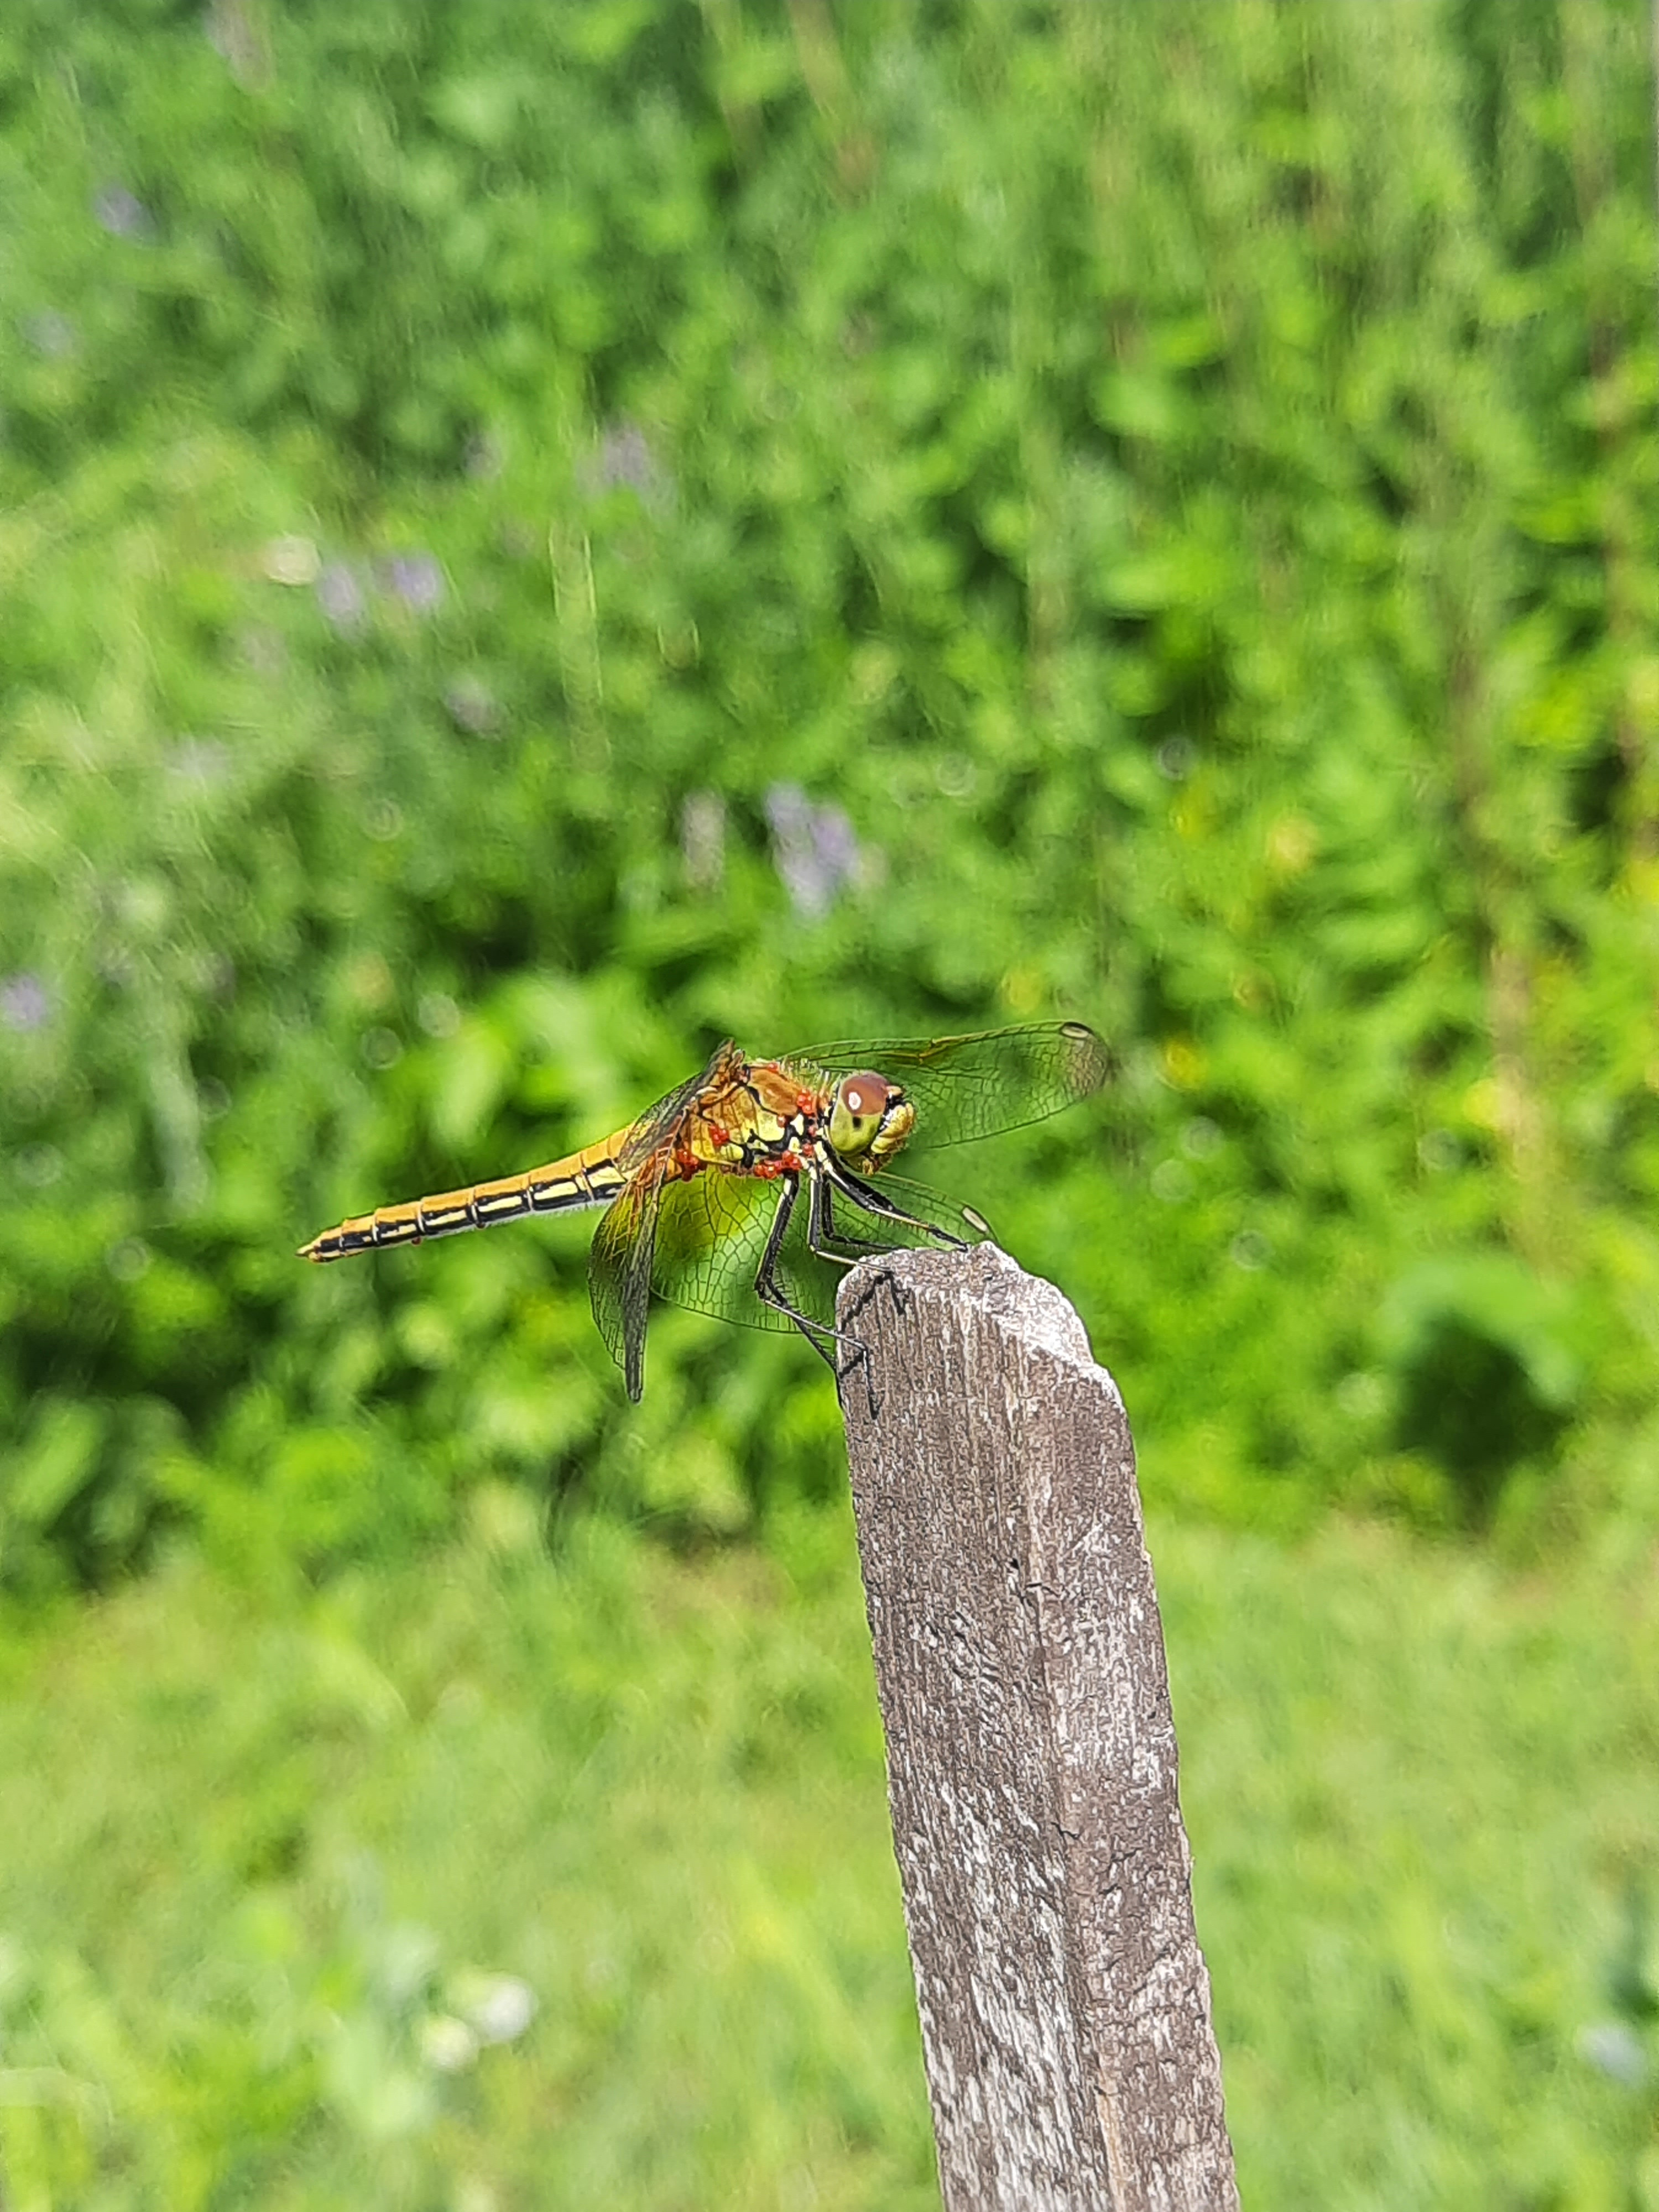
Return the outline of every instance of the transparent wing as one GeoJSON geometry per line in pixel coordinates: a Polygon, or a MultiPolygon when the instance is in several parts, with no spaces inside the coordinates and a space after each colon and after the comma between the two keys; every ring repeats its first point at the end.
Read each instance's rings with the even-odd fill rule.
{"type": "Polygon", "coordinates": [[[629,1188],[613,1201],[603,1216],[591,1249],[589,1264],[590,1301],[595,1322],[613,1358],[623,1370],[629,1398],[637,1402],[642,1395],[644,1353],[659,1192],[658,1185],[647,1179],[629,1188]]]}
{"type": "MultiPolygon", "coordinates": [[[[755,1277],[784,1190],[776,1180],[709,1172],[666,1185],[661,1194],[653,1288],[665,1301],[744,1325],[775,1330],[791,1328],[787,1317],[763,1304],[755,1295],[755,1277]]],[[[793,1258],[796,1224],[793,1221],[776,1272],[783,1293],[811,1316],[817,1314],[811,1280],[798,1284],[793,1258]]],[[[807,1202],[803,1193],[795,1212],[804,1220],[807,1202]]]]}
{"type": "Polygon", "coordinates": [[[722,1043],[704,1068],[641,1113],[629,1127],[617,1151],[617,1164],[627,1173],[638,1168],[673,1134],[690,1106],[723,1067],[732,1048],[722,1043]]]}
{"type": "MultiPolygon", "coordinates": [[[[665,1301],[740,1325],[775,1331],[792,1328],[790,1319],[757,1297],[754,1281],[783,1191],[776,1180],[711,1173],[664,1184],[653,1207],[650,1290],[665,1301]]],[[[930,1226],[967,1243],[983,1232],[959,1204],[922,1186],[885,1173],[873,1181],[880,1194],[921,1224],[920,1227],[867,1212],[840,1191],[830,1198],[831,1247],[849,1257],[907,1245],[937,1243],[930,1226]]],[[[814,1254],[809,1243],[810,1189],[802,1188],[774,1267],[781,1293],[799,1311],[828,1328],[834,1325],[836,1293],[846,1269],[814,1254]]],[[[595,1315],[616,1358],[625,1365],[626,1333],[619,1320],[609,1328],[600,1309],[599,1276],[621,1277],[611,1260],[606,1232],[629,1200],[619,1200],[602,1221],[592,1258],[595,1315]]],[[[624,1223],[631,1251],[638,1249],[637,1226],[624,1223]]],[[[613,1307],[619,1315],[626,1302],[618,1295],[613,1307]]]]}
{"type": "MultiPolygon", "coordinates": [[[[763,1304],[754,1293],[755,1277],[781,1193],[776,1182],[706,1174],[690,1181],[642,1182],[614,1200],[599,1224],[589,1255],[589,1290],[594,1320],[613,1358],[623,1369],[629,1397],[637,1402],[642,1394],[645,1344],[651,1295],[745,1326],[784,1330],[792,1326],[786,1316],[763,1304]]],[[[813,1284],[798,1285],[786,1262],[776,1270],[787,1296],[810,1315],[817,1312],[813,1284]]]]}
{"type": "Polygon", "coordinates": [[[1105,1085],[1112,1073],[1112,1055],[1102,1038],[1085,1024],[1069,1022],[1027,1025],[934,1041],[896,1040],[836,1043],[787,1055],[788,1064],[834,1077],[867,1069],[902,1085],[916,1107],[916,1145],[969,1142],[1036,1121],[1091,1096],[1105,1085]]]}

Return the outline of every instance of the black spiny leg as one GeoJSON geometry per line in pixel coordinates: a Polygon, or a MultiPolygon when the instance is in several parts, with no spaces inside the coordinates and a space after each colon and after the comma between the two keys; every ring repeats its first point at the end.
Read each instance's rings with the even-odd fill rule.
{"type": "Polygon", "coordinates": [[[849,1269],[862,1258],[887,1249],[876,1239],[858,1237],[836,1227],[831,1211],[831,1186],[826,1176],[817,1172],[810,1176],[808,1247],[817,1256],[849,1269]],[[832,1249],[837,1245],[852,1249],[847,1251],[832,1249]]]}
{"type": "MultiPolygon", "coordinates": [[[[800,1190],[798,1173],[781,1176],[782,1191],[755,1278],[755,1292],[763,1303],[784,1315],[796,1326],[830,1367],[839,1382],[856,1363],[864,1366],[872,1419],[876,1418],[877,1406],[869,1376],[866,1349],[859,1340],[800,1312],[784,1295],[775,1276],[775,1262],[800,1190]],[[832,1344],[848,1346],[848,1355],[843,1364],[829,1347],[832,1344]]],[[[809,1200],[809,1244],[815,1215],[818,1209],[818,1176],[813,1174],[809,1200]]]]}
{"type": "MultiPolygon", "coordinates": [[[[872,1183],[854,1174],[839,1159],[825,1166],[825,1174],[834,1188],[865,1212],[880,1218],[891,1220],[914,1229],[950,1249],[969,1249],[968,1240],[902,1211],[872,1183]]],[[[830,1230],[842,1243],[860,1242],[830,1230]]],[[[823,1217],[824,1226],[829,1227],[828,1194],[826,1190],[823,1217]]]]}

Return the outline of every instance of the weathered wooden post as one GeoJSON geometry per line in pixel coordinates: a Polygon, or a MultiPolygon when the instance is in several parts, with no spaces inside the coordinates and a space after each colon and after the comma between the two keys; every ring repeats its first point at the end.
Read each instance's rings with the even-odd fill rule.
{"type": "Polygon", "coordinates": [[[1059,1291],[987,1244],[969,1252],[905,1251],[862,1261],[842,1287],[841,1324],[869,1346],[869,1376],[853,1367],[842,1383],[858,1530],[885,1735],[891,1814],[917,1990],[944,2200],[949,2212],[1210,2212],[1238,2205],[1205,1966],[1196,1941],[1161,1626],[1142,1528],[1131,1436],[1115,1384],[1093,1361],[1080,1320],[1059,1291]]]}

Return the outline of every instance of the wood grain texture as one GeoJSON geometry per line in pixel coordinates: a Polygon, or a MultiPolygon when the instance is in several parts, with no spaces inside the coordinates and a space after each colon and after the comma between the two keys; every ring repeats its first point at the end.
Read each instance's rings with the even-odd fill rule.
{"type": "Polygon", "coordinates": [[[967,1254],[912,1250],[862,1262],[842,1288],[840,1324],[869,1347],[869,1377],[851,1370],[842,1384],[860,1551],[886,1737],[890,1796],[920,2008],[943,2191],[948,2212],[1198,2212],[1237,2206],[1205,1965],[1196,1941],[1162,1635],[1123,1404],[1109,1376],[1094,1364],[1080,1320],[1058,1291],[985,1244],[967,1254]]]}

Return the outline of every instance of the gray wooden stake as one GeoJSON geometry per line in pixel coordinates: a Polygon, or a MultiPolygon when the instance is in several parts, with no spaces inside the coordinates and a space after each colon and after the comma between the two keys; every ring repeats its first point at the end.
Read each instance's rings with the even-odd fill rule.
{"type": "Polygon", "coordinates": [[[1081,1322],[1059,1291],[984,1244],[969,1253],[908,1250],[862,1261],[842,1286],[839,1323],[869,1349],[841,1384],[859,1538],[886,1741],[890,1800],[920,2010],[943,2195],[948,2212],[1210,2212],[1238,2205],[1205,1965],[1196,1941],[1162,1634],[1123,1405],[1110,1376],[1094,1364],[1081,1322]]]}

